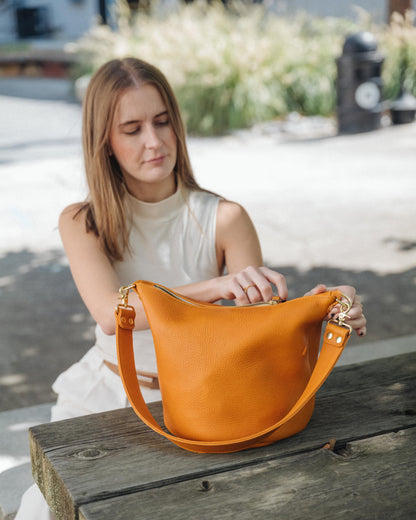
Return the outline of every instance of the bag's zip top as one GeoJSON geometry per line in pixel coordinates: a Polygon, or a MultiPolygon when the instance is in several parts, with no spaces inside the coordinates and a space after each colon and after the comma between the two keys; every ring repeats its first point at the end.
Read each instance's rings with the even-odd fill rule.
{"type": "Polygon", "coordinates": [[[174,298],[190,305],[192,305],[200,307],[201,306],[194,302],[192,302],[182,297],[166,288],[166,287],[155,284],[154,283],[153,287],[166,293],[172,297],[174,298]]]}
{"type": "MultiPolygon", "coordinates": [[[[200,307],[201,305],[193,301],[187,300],[189,299],[184,298],[163,286],[154,283],[153,287],[166,293],[176,299],[188,304],[200,307]]],[[[250,303],[252,304],[242,305],[241,307],[265,306],[270,305],[274,305],[283,302],[279,297],[274,297],[274,298],[266,302],[250,303]]]]}
{"type": "MultiPolygon", "coordinates": [[[[352,302],[346,295],[342,294],[342,299],[336,299],[336,303],[340,304],[341,310],[336,319],[330,320],[340,325],[346,327],[352,332],[352,327],[344,321],[349,318],[348,314],[352,306],[352,302]]],[[[182,302],[192,306],[201,307],[205,305],[211,305],[213,304],[188,300],[187,298],[183,297],[163,286],[158,284],[152,284],[153,288],[157,289],[182,302]]],[[[136,287],[136,282],[127,286],[122,286],[119,290],[121,303],[118,307],[122,307],[126,308],[129,307],[128,302],[128,292],[136,287]]],[[[254,307],[267,306],[279,304],[285,302],[278,296],[274,296],[272,299],[266,302],[260,302],[243,305],[239,307],[254,307]]]]}

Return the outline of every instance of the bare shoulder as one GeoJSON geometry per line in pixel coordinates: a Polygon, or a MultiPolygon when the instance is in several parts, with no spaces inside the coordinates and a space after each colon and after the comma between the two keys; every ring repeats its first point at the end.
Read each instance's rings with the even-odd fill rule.
{"type": "Polygon", "coordinates": [[[246,210],[238,203],[230,201],[222,200],[219,205],[217,215],[217,238],[224,243],[230,240],[234,240],[238,237],[256,234],[252,221],[246,210]]]}
{"type": "Polygon", "coordinates": [[[61,213],[59,219],[59,230],[61,234],[66,234],[78,230],[78,233],[81,229],[85,230],[85,211],[83,211],[84,203],[75,203],[66,207],[61,213]]]}
{"type": "Polygon", "coordinates": [[[244,207],[237,203],[232,201],[225,200],[221,200],[218,207],[217,216],[217,229],[226,229],[230,230],[236,226],[244,226],[242,227],[251,226],[251,220],[247,212],[244,207]]]}
{"type": "Polygon", "coordinates": [[[221,199],[218,205],[218,213],[217,217],[219,217],[226,220],[229,219],[241,218],[244,214],[247,215],[246,210],[239,204],[230,200],[221,199]]]}

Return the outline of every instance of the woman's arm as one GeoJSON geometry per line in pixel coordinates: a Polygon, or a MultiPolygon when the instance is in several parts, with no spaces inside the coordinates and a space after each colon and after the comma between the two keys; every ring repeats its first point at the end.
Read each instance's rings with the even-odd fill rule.
{"type": "MultiPolygon", "coordinates": [[[[59,229],[64,248],[68,258],[72,275],[80,295],[93,318],[101,327],[106,334],[115,334],[115,324],[114,311],[118,303],[120,303],[118,290],[121,283],[112,265],[103,250],[96,235],[92,232],[87,232],[85,222],[85,212],[82,211],[75,217],[81,206],[76,204],[65,209],[60,216],[59,229]]],[[[149,327],[142,304],[136,294],[132,292],[129,295],[129,303],[136,308],[136,329],[144,329],[149,327]]]]}
{"type": "MultiPolygon", "coordinates": [[[[287,288],[284,276],[277,272],[262,266],[262,256],[259,241],[254,227],[246,211],[236,203],[223,201],[219,205],[217,217],[216,242],[218,264],[220,269],[225,265],[229,274],[208,281],[177,288],[178,292],[196,299],[213,302],[219,299],[235,299],[238,304],[245,304],[272,299],[272,284],[276,285],[279,295],[283,300],[287,299],[287,288]]],[[[349,314],[348,322],[359,336],[366,335],[366,322],[360,298],[353,287],[349,286],[327,287],[323,285],[318,285],[307,294],[316,294],[329,290],[339,290],[350,298],[353,304],[349,314]]],[[[332,309],[327,319],[333,319],[342,310],[337,306],[332,309]]]]}
{"type": "MultiPolygon", "coordinates": [[[[174,288],[176,291],[186,296],[208,302],[214,302],[221,299],[235,299],[241,304],[270,299],[272,295],[271,283],[277,284],[280,296],[284,299],[288,298],[286,284],[283,276],[263,266],[260,247],[256,232],[250,218],[242,207],[232,202],[221,201],[217,212],[216,243],[217,259],[220,271],[226,266],[228,274],[204,281],[174,288]],[[245,293],[242,288],[251,286],[245,293]]],[[[84,211],[79,212],[80,205],[76,204],[67,208],[62,212],[59,223],[61,237],[69,262],[74,281],[83,300],[93,318],[101,327],[106,334],[115,334],[114,310],[120,301],[118,290],[121,283],[111,263],[102,248],[98,239],[94,233],[86,231],[84,211]]],[[[142,330],[149,327],[142,303],[133,290],[129,294],[129,302],[136,310],[135,330],[142,330]]]]}
{"type": "MultiPolygon", "coordinates": [[[[114,310],[120,301],[118,291],[121,283],[110,261],[102,248],[97,236],[92,232],[87,232],[85,222],[85,212],[80,211],[80,204],[75,204],[65,209],[60,216],[59,229],[64,248],[68,258],[72,275],[80,295],[94,320],[98,323],[106,334],[115,334],[114,310]]],[[[249,217],[241,207],[233,203],[221,202],[218,209],[217,218],[216,240],[217,258],[221,269],[225,264],[230,274],[201,282],[175,288],[181,294],[203,301],[212,302],[222,299],[239,298],[243,303],[249,300],[236,279],[239,278],[244,287],[250,284],[255,277],[260,285],[266,286],[261,270],[269,271],[265,268],[256,269],[252,267],[245,272],[233,274],[251,265],[257,267],[261,265],[261,253],[256,233],[249,217]]],[[[135,292],[131,290],[128,303],[136,309],[135,330],[142,330],[149,327],[142,303],[135,292]]],[[[281,283],[281,277],[270,270],[270,279],[281,283]]],[[[251,287],[247,293],[258,299],[257,292],[251,287]]],[[[268,291],[269,283],[267,282],[266,297],[272,298],[268,291]]]]}
{"type": "Polygon", "coordinates": [[[175,288],[176,291],[186,296],[203,301],[214,302],[221,299],[235,300],[240,305],[270,300],[273,296],[272,284],[276,286],[279,295],[283,300],[287,299],[287,288],[284,276],[277,272],[262,266],[263,262],[260,245],[256,231],[252,222],[246,211],[238,204],[228,201],[220,201],[217,213],[216,236],[216,252],[219,271],[226,267],[228,274],[202,282],[175,288]]]}

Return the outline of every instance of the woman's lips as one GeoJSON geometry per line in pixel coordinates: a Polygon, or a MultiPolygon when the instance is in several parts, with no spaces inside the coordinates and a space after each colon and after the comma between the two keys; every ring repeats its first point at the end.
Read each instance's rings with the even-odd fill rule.
{"type": "Polygon", "coordinates": [[[155,164],[163,162],[166,156],[164,155],[151,159],[147,160],[146,163],[151,164],[155,164]]]}

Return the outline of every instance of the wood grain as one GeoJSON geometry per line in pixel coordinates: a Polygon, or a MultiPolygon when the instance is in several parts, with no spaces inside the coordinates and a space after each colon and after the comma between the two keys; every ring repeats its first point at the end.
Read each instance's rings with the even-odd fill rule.
{"type": "Polygon", "coordinates": [[[416,457],[416,428],[353,442],[337,453],[324,449],[267,462],[258,465],[213,476],[204,480],[196,479],[172,485],[159,489],[150,490],[81,507],[80,516],[81,520],[101,520],[105,518],[121,518],[125,520],[135,520],[143,515],[147,518],[177,520],[195,519],[238,520],[269,519],[289,520],[320,519],[355,520],[382,519],[408,520],[415,517],[416,509],[416,496],[414,492],[416,481],[415,463],[416,457]]]}
{"type": "MultiPolygon", "coordinates": [[[[304,431],[293,437],[264,448],[224,455],[201,455],[184,451],[147,428],[129,408],[37,426],[30,430],[32,460],[35,479],[51,506],[61,519],[77,518],[78,508],[85,512],[91,510],[84,507],[102,502],[108,504],[114,499],[136,495],[153,490],[163,496],[167,487],[189,481],[209,480],[214,475],[238,471],[255,471],[262,463],[279,463],[294,456],[304,457],[318,450],[332,438],[337,440],[338,446],[416,426],[416,354],[408,354],[384,360],[344,367],[334,371],[317,397],[316,409],[310,423],[304,431]]],[[[157,420],[161,420],[161,403],[152,403],[151,409],[157,420]]]]}

